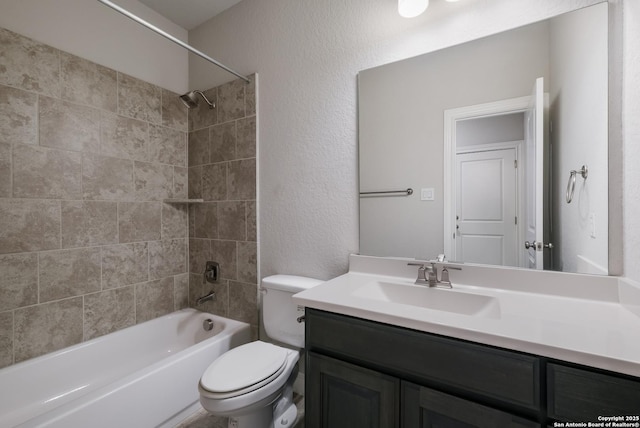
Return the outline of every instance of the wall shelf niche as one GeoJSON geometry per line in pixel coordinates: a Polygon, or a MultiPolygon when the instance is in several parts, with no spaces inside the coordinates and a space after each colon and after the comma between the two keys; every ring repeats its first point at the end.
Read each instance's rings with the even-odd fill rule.
{"type": "Polygon", "coordinates": [[[178,198],[174,198],[176,199],[170,198],[172,199],[164,199],[163,201],[164,203],[175,204],[195,204],[202,203],[205,201],[202,199],[196,199],[178,198]]]}

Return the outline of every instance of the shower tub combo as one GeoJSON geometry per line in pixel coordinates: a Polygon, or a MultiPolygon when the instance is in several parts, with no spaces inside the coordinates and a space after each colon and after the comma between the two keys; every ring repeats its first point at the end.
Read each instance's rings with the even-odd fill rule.
{"type": "Polygon", "coordinates": [[[225,351],[250,341],[250,328],[248,324],[189,309],[185,309],[65,349],[10,366],[0,370],[0,427],[58,427],[63,428],[105,427],[172,427],[199,408],[198,381],[209,364],[225,351]]]}

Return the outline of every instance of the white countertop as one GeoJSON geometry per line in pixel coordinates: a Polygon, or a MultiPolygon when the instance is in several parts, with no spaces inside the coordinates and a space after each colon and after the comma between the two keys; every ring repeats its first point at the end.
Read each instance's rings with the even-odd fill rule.
{"type": "Polygon", "coordinates": [[[350,272],[293,296],[296,303],[304,306],[389,324],[529,353],[640,377],[640,286],[618,278],[462,265],[463,272],[451,271],[453,290],[437,289],[436,293],[454,293],[473,294],[490,297],[492,302],[488,309],[470,315],[421,307],[419,303],[386,301],[369,285],[382,281],[398,287],[425,287],[413,284],[417,273],[417,267],[406,267],[408,259],[385,259],[363,256],[350,256],[350,272]]]}

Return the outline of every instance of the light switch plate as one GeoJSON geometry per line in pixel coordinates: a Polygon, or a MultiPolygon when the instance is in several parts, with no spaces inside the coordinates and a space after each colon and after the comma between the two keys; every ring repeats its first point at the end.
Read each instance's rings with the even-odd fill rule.
{"type": "Polygon", "coordinates": [[[424,201],[431,201],[435,200],[435,192],[434,188],[422,188],[421,191],[421,200],[424,201]]]}

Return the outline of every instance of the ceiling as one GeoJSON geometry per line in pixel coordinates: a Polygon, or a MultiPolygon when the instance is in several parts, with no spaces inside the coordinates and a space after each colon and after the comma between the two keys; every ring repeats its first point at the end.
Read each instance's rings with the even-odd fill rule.
{"type": "Polygon", "coordinates": [[[194,28],[241,1],[242,0],[182,0],[178,1],[174,0],[139,0],[139,1],[185,29],[190,30],[194,28]]]}

